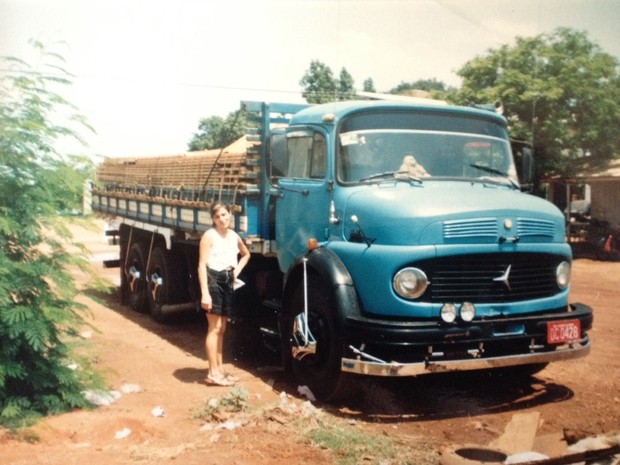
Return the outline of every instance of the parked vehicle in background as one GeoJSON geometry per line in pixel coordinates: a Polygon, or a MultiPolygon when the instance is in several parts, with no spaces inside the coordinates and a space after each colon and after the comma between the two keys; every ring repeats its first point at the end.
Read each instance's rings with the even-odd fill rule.
{"type": "Polygon", "coordinates": [[[596,258],[600,260],[620,260],[620,228],[612,228],[608,226],[598,229],[598,239],[596,243],[596,258]]]}

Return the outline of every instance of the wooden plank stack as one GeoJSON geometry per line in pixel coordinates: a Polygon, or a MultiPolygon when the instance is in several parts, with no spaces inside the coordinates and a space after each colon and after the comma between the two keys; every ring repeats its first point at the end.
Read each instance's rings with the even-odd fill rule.
{"type": "Polygon", "coordinates": [[[167,198],[190,201],[196,201],[215,192],[238,193],[247,191],[260,182],[260,164],[256,158],[258,142],[250,142],[245,136],[226,148],[185,153],[179,155],[142,158],[127,158],[109,159],[100,165],[97,172],[98,189],[109,193],[114,192],[143,196],[167,198]]]}

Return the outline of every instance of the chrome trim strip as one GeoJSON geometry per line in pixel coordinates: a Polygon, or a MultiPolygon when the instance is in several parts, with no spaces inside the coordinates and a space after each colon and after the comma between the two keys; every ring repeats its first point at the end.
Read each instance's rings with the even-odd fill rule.
{"type": "Polygon", "coordinates": [[[585,357],[590,351],[591,345],[589,338],[579,346],[568,347],[551,352],[520,354],[508,356],[487,358],[475,358],[463,360],[428,361],[402,364],[397,362],[382,363],[366,360],[347,358],[341,359],[341,370],[344,372],[375,376],[393,377],[416,376],[427,374],[449,372],[488,369],[531,364],[545,363],[585,357]]]}

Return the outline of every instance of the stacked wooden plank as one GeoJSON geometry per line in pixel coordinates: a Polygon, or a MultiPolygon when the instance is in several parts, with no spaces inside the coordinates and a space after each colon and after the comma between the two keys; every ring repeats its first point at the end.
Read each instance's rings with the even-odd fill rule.
{"type": "Polygon", "coordinates": [[[124,158],[107,160],[99,166],[97,173],[99,188],[108,191],[113,191],[158,197],[175,197],[182,200],[196,200],[205,192],[223,191],[232,192],[242,192],[247,190],[249,186],[258,184],[260,176],[260,165],[253,154],[256,143],[247,141],[245,136],[225,149],[210,150],[184,153],[179,155],[142,158],[124,158]]]}

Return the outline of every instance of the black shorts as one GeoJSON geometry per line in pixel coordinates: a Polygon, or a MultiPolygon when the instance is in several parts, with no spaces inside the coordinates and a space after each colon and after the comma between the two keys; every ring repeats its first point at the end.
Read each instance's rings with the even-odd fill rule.
{"type": "Polygon", "coordinates": [[[211,313],[223,316],[230,316],[232,311],[233,297],[233,285],[234,277],[231,270],[227,270],[217,271],[207,268],[209,293],[212,300],[212,308],[211,313]]]}

